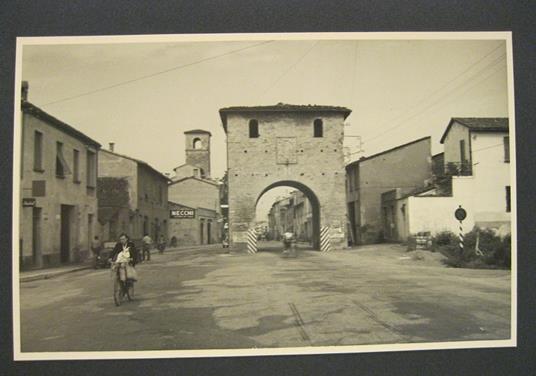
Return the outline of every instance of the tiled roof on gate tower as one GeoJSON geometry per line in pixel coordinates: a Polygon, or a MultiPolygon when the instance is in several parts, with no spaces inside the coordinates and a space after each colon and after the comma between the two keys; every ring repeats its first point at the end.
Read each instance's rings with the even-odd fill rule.
{"type": "Polygon", "coordinates": [[[236,106],[223,108],[219,110],[224,129],[227,133],[227,114],[239,112],[328,112],[343,113],[345,120],[351,112],[351,110],[345,107],[324,105],[298,105],[279,103],[275,105],[259,106],[236,106]]]}
{"type": "Polygon", "coordinates": [[[203,134],[207,134],[211,136],[212,136],[210,132],[205,130],[199,129],[195,129],[193,130],[189,130],[184,132],[184,134],[199,134],[199,133],[203,134]]]}

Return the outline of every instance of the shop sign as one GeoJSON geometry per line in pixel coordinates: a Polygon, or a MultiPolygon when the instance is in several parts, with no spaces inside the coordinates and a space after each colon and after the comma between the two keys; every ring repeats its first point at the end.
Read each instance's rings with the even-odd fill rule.
{"type": "Polygon", "coordinates": [[[183,208],[179,209],[174,209],[170,210],[170,218],[195,218],[195,209],[183,208]]]}

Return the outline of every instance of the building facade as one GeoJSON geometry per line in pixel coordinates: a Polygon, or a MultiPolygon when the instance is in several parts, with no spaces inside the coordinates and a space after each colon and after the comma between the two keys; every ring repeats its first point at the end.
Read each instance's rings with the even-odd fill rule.
{"type": "Polygon", "coordinates": [[[482,228],[492,228],[503,234],[509,233],[511,224],[511,185],[509,125],[507,118],[453,118],[449,123],[440,142],[444,145],[444,179],[428,189],[413,195],[398,195],[393,201],[397,208],[399,226],[402,230],[400,237],[403,238],[419,232],[435,233],[447,230],[458,234],[460,223],[454,218],[454,211],[460,206],[466,210],[467,216],[463,223],[464,231],[469,231],[475,226],[482,228]]]}
{"type": "Polygon", "coordinates": [[[233,107],[221,109],[220,114],[227,137],[229,200],[229,224],[232,246],[236,248],[245,248],[247,243],[247,232],[254,227],[257,200],[267,191],[278,186],[288,186],[302,191],[312,204],[313,220],[314,247],[320,249],[320,228],[327,229],[329,239],[333,247],[344,247],[346,240],[345,215],[345,196],[344,185],[345,175],[343,155],[344,121],[351,111],[342,107],[310,105],[306,106],[285,104],[281,103],[273,106],[233,107]]]}
{"type": "Polygon", "coordinates": [[[168,225],[168,185],[169,179],[145,162],[108,150],[102,149],[99,155],[99,173],[98,178],[99,192],[99,220],[103,241],[115,241],[122,232],[127,233],[134,241],[139,242],[144,234],[148,234],[155,240],[162,235],[168,239],[167,229],[168,225]]]}
{"type": "Polygon", "coordinates": [[[282,234],[291,230],[299,241],[308,242],[312,242],[313,237],[312,230],[312,209],[308,199],[301,191],[294,191],[287,197],[281,198],[275,201],[268,214],[268,221],[267,225],[269,238],[275,240],[280,240],[282,234]]]}
{"type": "Polygon", "coordinates": [[[218,213],[214,210],[203,208],[194,208],[173,202],[169,202],[169,227],[168,227],[170,243],[179,246],[196,245],[213,244],[220,242],[220,225],[218,213]]]}
{"type": "Polygon", "coordinates": [[[386,226],[386,216],[394,216],[382,209],[382,194],[387,191],[396,190],[401,194],[406,194],[421,189],[431,183],[432,172],[431,137],[425,137],[411,142],[353,162],[346,166],[347,175],[346,188],[347,192],[348,220],[351,233],[349,238],[353,244],[368,244],[388,240],[398,240],[396,235],[396,228],[390,225],[386,226]]]}
{"type": "Polygon", "coordinates": [[[74,128],[49,114],[27,101],[27,85],[23,90],[21,107],[22,116],[21,177],[20,230],[20,264],[22,268],[44,267],[82,261],[90,255],[91,238],[98,232],[97,215],[97,161],[100,144],[74,128]]]}

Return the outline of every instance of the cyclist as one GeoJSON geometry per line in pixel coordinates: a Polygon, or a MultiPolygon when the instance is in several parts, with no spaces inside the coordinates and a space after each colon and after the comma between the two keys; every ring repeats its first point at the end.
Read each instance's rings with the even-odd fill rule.
{"type": "Polygon", "coordinates": [[[129,240],[128,234],[123,233],[119,236],[119,240],[114,247],[110,256],[113,262],[115,262],[119,254],[123,252],[122,256],[125,257],[127,256],[127,250],[128,252],[128,258],[131,264],[135,266],[138,261],[139,255],[137,250],[133,242],[129,240]]]}

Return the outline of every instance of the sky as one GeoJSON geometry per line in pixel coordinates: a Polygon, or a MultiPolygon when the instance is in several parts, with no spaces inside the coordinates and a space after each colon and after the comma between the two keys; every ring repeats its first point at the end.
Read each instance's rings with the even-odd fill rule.
{"type": "MultiPolygon", "coordinates": [[[[109,142],[115,142],[115,151],[143,160],[165,173],[184,163],[185,150],[183,131],[204,128],[212,133],[212,177],[221,177],[226,168],[226,143],[218,111],[222,107],[267,105],[279,103],[345,106],[353,111],[346,120],[345,137],[349,162],[425,136],[432,136],[432,153],[442,152],[439,140],[451,117],[508,117],[506,45],[504,40],[296,40],[186,41],[150,43],[114,43],[54,44],[54,39],[47,38],[46,44],[24,44],[22,51],[22,79],[29,82],[29,101],[56,117],[73,126],[107,147],[109,142]]],[[[259,203],[258,213],[265,213],[282,190],[267,192],[259,203]]]]}

